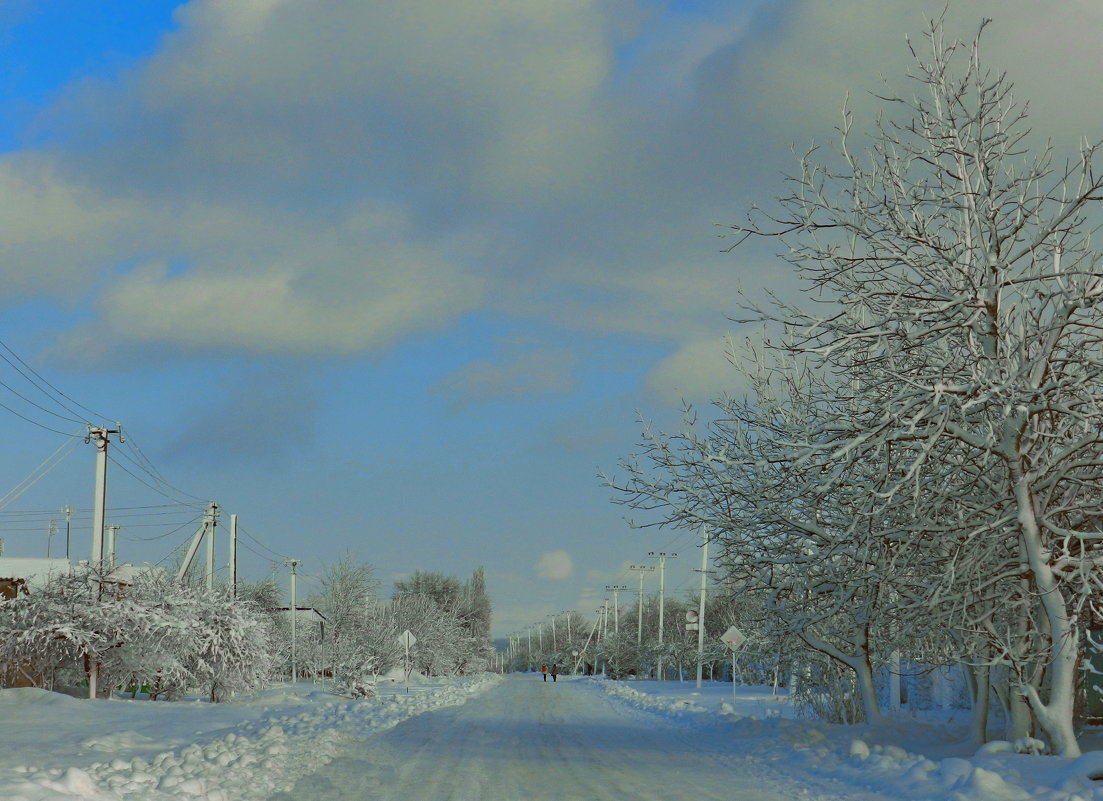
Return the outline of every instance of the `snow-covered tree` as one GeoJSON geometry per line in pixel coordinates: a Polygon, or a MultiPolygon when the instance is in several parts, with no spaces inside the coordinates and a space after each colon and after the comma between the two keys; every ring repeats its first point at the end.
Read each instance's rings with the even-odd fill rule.
{"type": "Polygon", "coordinates": [[[915,518],[924,520],[934,492],[932,461],[966,467],[988,495],[999,525],[991,517],[929,521],[941,533],[953,522],[966,540],[983,549],[1002,534],[1013,538],[1015,559],[1009,566],[1034,606],[1016,649],[1045,675],[1017,684],[1055,751],[1070,757],[1080,753],[1072,723],[1077,664],[1083,639],[1081,615],[1103,588],[1098,520],[1103,519],[1103,414],[1098,387],[1103,365],[1100,257],[1092,247],[1094,205],[1101,197],[1103,178],[1092,166],[1096,146],[1086,144],[1068,161],[1056,161],[1048,146],[1031,155],[1025,108],[1014,103],[1009,80],[982,67],[979,34],[970,46],[947,40],[937,19],[927,32],[930,54],[914,58],[915,94],[884,93],[885,109],[864,149],[855,150],[851,114],[843,115],[838,153],[830,159],[812,148],[775,213],[758,213],[735,231],[741,237],[776,237],[789,248],[785,256],[821,303],[809,311],[783,302],[756,309],[744,319],[784,324],[790,334],[783,346],[827,372],[856,376],[868,413],[861,425],[825,428],[803,444],[838,461],[873,460],[891,447],[904,447],[909,461],[875,492],[881,497],[912,497],[915,518]]]}
{"type": "Polygon", "coordinates": [[[774,212],[755,209],[735,235],[776,239],[814,300],[808,309],[775,298],[765,305],[748,301],[741,321],[766,326],[765,350],[747,370],[761,379],[747,402],[723,401],[713,428],[672,437],[646,434],[643,462],[628,460],[629,480],[619,485],[636,509],[661,508],[666,525],[712,525],[721,539],[724,568],[808,645],[853,669],[870,718],[871,670],[878,649],[907,645],[970,663],[980,706],[987,702],[987,668],[997,665],[1012,684],[1005,695],[1012,718],[1024,698],[1055,751],[1072,757],[1079,752],[1072,725],[1076,670],[1087,621],[1099,619],[1094,601],[1103,589],[1103,415],[1098,388],[1103,366],[1103,276],[1091,240],[1095,202],[1103,198],[1103,178],[1093,170],[1094,145],[1060,164],[1046,146],[1031,156],[1025,110],[1014,102],[1007,78],[982,67],[978,35],[971,45],[946,40],[940,19],[927,30],[929,55],[914,53],[915,94],[883,93],[885,106],[863,148],[855,147],[852,115],[845,111],[836,154],[809,149],[774,212]]]}

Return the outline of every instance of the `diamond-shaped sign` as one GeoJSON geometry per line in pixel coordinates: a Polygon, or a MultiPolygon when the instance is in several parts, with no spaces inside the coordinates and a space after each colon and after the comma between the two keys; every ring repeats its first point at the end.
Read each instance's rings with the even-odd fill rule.
{"type": "Polygon", "coordinates": [[[732,650],[737,650],[742,644],[746,642],[748,638],[739,630],[735,626],[731,626],[719,639],[732,650]]]}

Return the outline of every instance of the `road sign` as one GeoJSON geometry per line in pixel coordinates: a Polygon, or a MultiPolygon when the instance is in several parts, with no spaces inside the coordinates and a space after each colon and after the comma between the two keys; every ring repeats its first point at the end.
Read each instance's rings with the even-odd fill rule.
{"type": "Polygon", "coordinates": [[[735,626],[731,626],[720,638],[722,642],[734,651],[738,649],[742,644],[746,642],[748,638],[739,630],[735,626]]]}
{"type": "Polygon", "coordinates": [[[689,623],[694,623],[698,622],[699,616],[698,612],[695,610],[687,610],[685,613],[686,621],[689,623]]]}
{"type": "Polygon", "coordinates": [[[409,630],[405,630],[398,638],[399,644],[403,645],[407,650],[417,642],[416,638],[409,630]]]}

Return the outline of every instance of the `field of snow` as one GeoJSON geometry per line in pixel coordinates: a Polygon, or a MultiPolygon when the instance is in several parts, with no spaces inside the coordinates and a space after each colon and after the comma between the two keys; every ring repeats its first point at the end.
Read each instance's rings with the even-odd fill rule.
{"type": "Polygon", "coordinates": [[[900,717],[874,731],[798,719],[783,693],[776,696],[768,689],[706,683],[699,692],[692,683],[561,678],[556,685],[533,675],[485,676],[411,684],[381,682],[376,699],[349,700],[309,684],[285,685],[227,704],[80,699],[33,689],[0,690],[0,716],[11,728],[0,758],[0,798],[10,801],[158,801],[195,798],[211,801],[343,801],[347,799],[510,799],[572,798],[572,788],[584,788],[589,801],[623,796],[625,786],[639,799],[799,799],[816,801],[1103,801],[1103,761],[1103,751],[1089,751],[1078,760],[1015,754],[1007,744],[990,744],[979,751],[951,735],[955,722],[900,717]]]}

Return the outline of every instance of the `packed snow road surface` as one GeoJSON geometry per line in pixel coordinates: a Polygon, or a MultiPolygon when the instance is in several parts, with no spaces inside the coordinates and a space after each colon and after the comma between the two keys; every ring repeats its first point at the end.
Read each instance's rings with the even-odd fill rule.
{"type": "Polygon", "coordinates": [[[596,689],[592,683],[568,680],[542,682],[539,677],[513,676],[459,706],[427,712],[364,740],[355,754],[339,758],[314,775],[303,777],[291,791],[273,796],[273,801],[411,801],[536,801],[572,799],[591,801],[676,801],[681,798],[696,801],[778,801],[810,796],[781,787],[778,775],[767,777],[751,760],[726,753],[722,743],[710,744],[696,731],[671,724],[668,720],[630,708],[596,689]]]}

